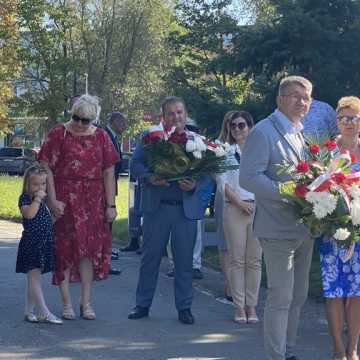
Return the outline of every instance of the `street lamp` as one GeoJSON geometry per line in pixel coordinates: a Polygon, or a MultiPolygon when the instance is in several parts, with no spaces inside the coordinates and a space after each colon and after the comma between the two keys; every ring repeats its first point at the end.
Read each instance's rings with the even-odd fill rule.
{"type": "Polygon", "coordinates": [[[86,73],[84,74],[85,78],[85,93],[87,96],[88,92],[88,74],[86,73]]]}

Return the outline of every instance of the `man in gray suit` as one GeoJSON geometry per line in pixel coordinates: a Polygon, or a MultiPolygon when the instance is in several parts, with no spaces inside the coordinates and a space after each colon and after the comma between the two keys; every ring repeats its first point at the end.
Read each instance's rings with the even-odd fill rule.
{"type": "MultiPolygon", "coordinates": [[[[141,211],[143,215],[143,252],[136,295],[136,306],[129,315],[128,319],[138,319],[148,316],[156,287],[161,259],[171,234],[171,243],[175,266],[175,300],[179,321],[185,324],[194,324],[194,318],[191,312],[191,306],[193,297],[192,280],[193,275],[192,264],[193,252],[197,231],[197,220],[203,218],[205,208],[201,198],[201,191],[208,181],[207,177],[197,181],[188,179],[179,181],[168,182],[164,180],[154,180],[149,177],[150,169],[148,165],[147,155],[140,143],[136,149],[130,164],[130,170],[133,175],[142,182],[141,191],[141,211]]],[[[162,105],[163,123],[165,129],[175,126],[178,133],[184,133],[187,115],[185,105],[182,99],[175,97],[168,97],[162,105]]]]}
{"type": "Polygon", "coordinates": [[[267,275],[268,291],[264,317],[264,342],[267,359],[276,360],[295,360],[299,359],[293,353],[301,308],[307,297],[309,272],[312,256],[313,242],[307,229],[299,223],[294,210],[286,202],[279,193],[279,183],[289,180],[288,174],[278,175],[278,165],[285,161],[296,166],[300,160],[304,160],[304,141],[301,133],[302,127],[301,120],[308,111],[311,103],[312,85],[307,79],[297,76],[290,76],[283,79],[280,83],[277,99],[277,109],[268,117],[258,123],[249,135],[243,152],[240,167],[240,185],[256,195],[256,209],[253,226],[254,234],[259,240],[263,249],[267,275]]]}

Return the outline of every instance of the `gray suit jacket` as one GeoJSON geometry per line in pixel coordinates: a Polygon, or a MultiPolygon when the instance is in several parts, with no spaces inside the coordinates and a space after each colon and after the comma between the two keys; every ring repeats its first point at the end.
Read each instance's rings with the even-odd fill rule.
{"type": "Polygon", "coordinates": [[[279,192],[278,187],[279,183],[290,179],[288,174],[278,175],[278,165],[284,161],[297,165],[299,160],[303,158],[303,151],[304,141],[300,134],[297,135],[287,132],[275,114],[271,114],[269,117],[259,122],[250,133],[247,139],[242,155],[240,167],[240,185],[249,191],[255,193],[256,203],[256,208],[253,225],[254,235],[259,238],[288,239],[296,239],[308,236],[308,232],[306,228],[298,223],[298,218],[293,209],[289,204],[285,203],[279,192]]]}

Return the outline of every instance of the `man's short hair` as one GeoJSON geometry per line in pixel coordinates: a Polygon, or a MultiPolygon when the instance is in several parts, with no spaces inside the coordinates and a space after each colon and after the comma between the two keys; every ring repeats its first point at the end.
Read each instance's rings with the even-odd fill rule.
{"type": "Polygon", "coordinates": [[[301,86],[311,93],[312,93],[313,86],[311,82],[307,79],[305,77],[299,76],[288,76],[284,78],[280,81],[280,83],[278,93],[278,95],[284,95],[285,93],[287,88],[292,85],[299,85],[301,86]]]}
{"type": "Polygon", "coordinates": [[[108,123],[112,124],[115,120],[124,120],[125,122],[126,118],[125,115],[123,113],[119,112],[113,112],[109,115],[108,119],[108,123]]]}
{"type": "Polygon", "coordinates": [[[181,103],[184,107],[184,108],[186,112],[186,106],[184,101],[182,98],[174,96],[168,96],[170,97],[166,97],[161,105],[162,114],[164,115],[167,107],[170,105],[177,103],[181,103]]]}

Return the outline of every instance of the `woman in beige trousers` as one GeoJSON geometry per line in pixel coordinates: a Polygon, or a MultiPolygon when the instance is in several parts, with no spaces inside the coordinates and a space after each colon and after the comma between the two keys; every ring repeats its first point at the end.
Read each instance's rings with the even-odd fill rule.
{"type": "MultiPolygon", "coordinates": [[[[252,221],[255,203],[254,195],[241,188],[239,184],[239,170],[231,170],[217,177],[217,190],[220,196],[223,200],[223,227],[229,255],[229,269],[228,269],[231,291],[235,308],[234,320],[239,323],[255,323],[259,321],[256,312],[261,276],[261,248],[257,239],[252,236],[252,221]]],[[[239,163],[240,161],[242,148],[249,132],[253,126],[253,121],[252,117],[248,112],[242,111],[230,111],[225,115],[219,140],[230,144],[232,148],[234,156],[239,163]]]]}

